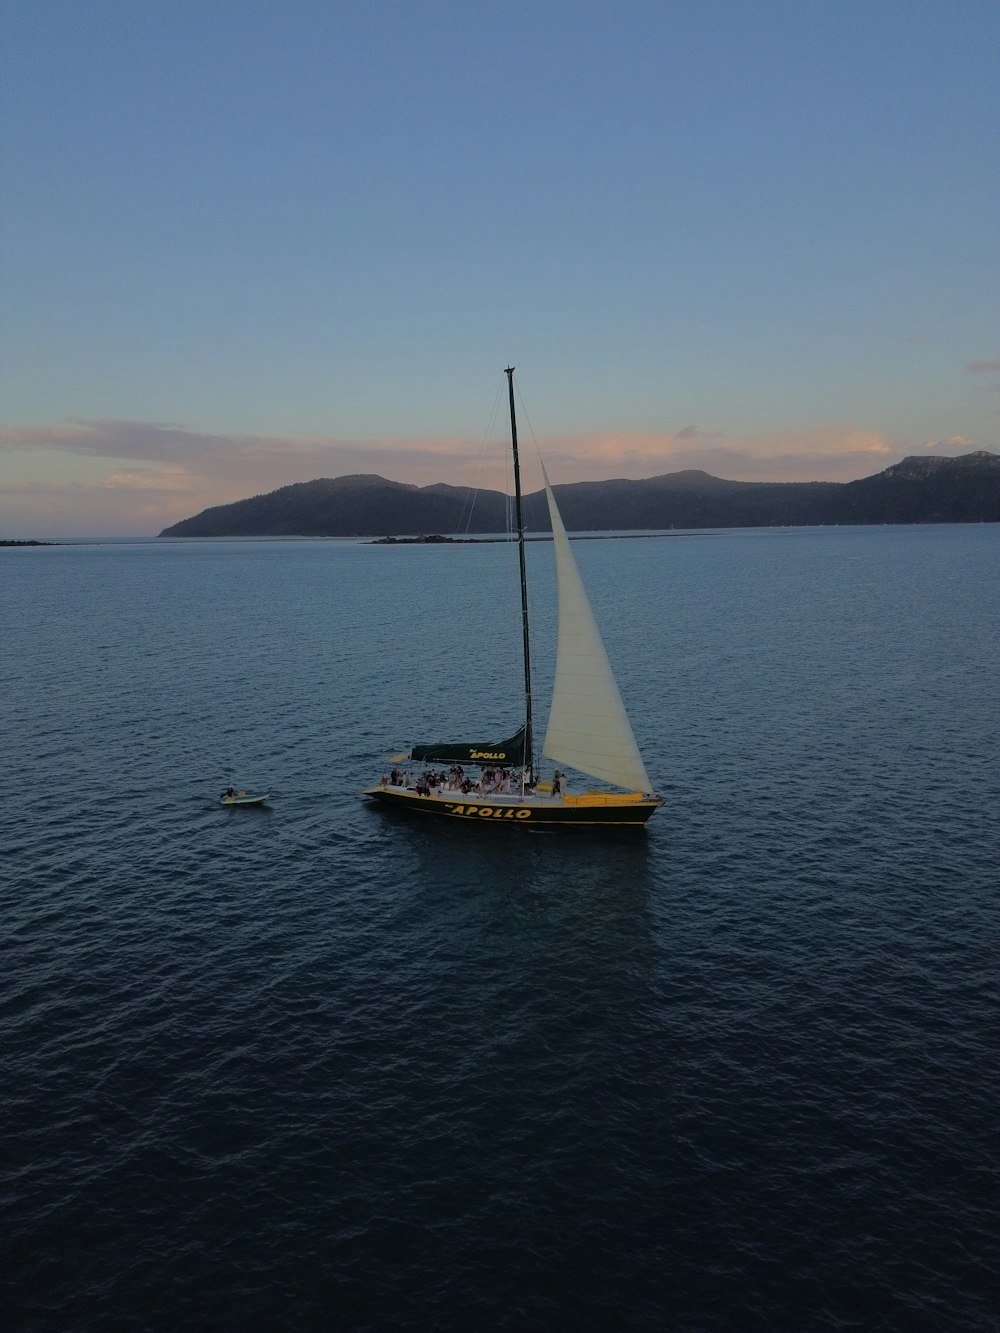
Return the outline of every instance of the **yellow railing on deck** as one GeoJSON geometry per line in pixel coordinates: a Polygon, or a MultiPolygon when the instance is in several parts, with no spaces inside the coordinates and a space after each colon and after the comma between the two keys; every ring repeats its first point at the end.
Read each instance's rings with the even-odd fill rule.
{"type": "Polygon", "coordinates": [[[563,798],[564,805],[585,806],[597,806],[620,805],[643,802],[645,799],[642,793],[620,793],[587,792],[577,795],[566,794],[563,798]]]}

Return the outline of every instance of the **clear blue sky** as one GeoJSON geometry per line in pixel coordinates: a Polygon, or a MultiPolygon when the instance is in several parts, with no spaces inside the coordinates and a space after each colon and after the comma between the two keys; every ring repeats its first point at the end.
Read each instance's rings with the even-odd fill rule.
{"type": "Polygon", "coordinates": [[[408,481],[463,480],[452,459],[481,437],[503,365],[515,363],[536,434],[564,465],[555,479],[660,473],[694,465],[727,476],[845,477],[870,474],[908,452],[1000,448],[1000,78],[1000,5],[990,0],[660,0],[656,3],[443,3],[312,0],[9,0],[2,10],[2,420],[0,535],[148,532],[215,502],[319,475],[368,470],[408,481]]]}

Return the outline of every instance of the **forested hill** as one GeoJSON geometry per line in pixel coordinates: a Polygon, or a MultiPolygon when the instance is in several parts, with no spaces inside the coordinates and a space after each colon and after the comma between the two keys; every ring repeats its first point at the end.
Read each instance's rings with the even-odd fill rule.
{"type": "MultiPolygon", "coordinates": [[[[565,523],[570,531],[598,531],[798,525],[1000,521],[1000,454],[979,451],[956,458],[912,456],[874,476],[847,483],[783,483],[726,481],[691,469],[638,481],[584,482],[554,487],[565,523]]],[[[312,536],[336,537],[505,531],[507,498],[501,493],[438,484],[422,487],[390,481],[374,475],[353,475],[286,486],[271,493],[211,508],[162,530],[163,537],[312,536]]],[[[543,492],[525,497],[525,525],[531,531],[547,531],[549,526],[543,492]]]]}

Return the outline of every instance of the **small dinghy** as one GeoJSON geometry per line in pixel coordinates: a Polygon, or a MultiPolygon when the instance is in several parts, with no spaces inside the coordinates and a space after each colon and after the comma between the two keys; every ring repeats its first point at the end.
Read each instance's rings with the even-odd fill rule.
{"type": "Polygon", "coordinates": [[[244,805],[259,805],[268,800],[269,793],[257,794],[230,787],[220,794],[220,803],[225,806],[244,805]]]}

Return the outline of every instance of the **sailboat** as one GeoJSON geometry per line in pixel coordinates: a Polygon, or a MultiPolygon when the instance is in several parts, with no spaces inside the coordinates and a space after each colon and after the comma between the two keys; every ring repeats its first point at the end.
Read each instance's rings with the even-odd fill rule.
{"type": "Polygon", "coordinates": [[[364,790],[365,797],[402,810],[439,817],[540,828],[561,827],[642,827],[663,801],[654,791],[640,754],[543,463],[542,472],[552,528],[557,580],[558,621],[556,663],[550,709],[542,750],[544,757],[617,790],[576,790],[560,767],[549,781],[538,780],[533,743],[533,718],[525,543],[513,378],[514,367],[506,367],[520,580],[524,683],[524,724],[511,736],[498,740],[420,744],[391,758],[379,784],[364,790]]]}

